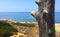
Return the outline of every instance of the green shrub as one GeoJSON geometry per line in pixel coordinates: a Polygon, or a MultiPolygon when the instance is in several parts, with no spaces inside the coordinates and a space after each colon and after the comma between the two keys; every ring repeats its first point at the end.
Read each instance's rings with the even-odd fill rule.
{"type": "Polygon", "coordinates": [[[0,22],[0,35],[7,36],[9,36],[13,34],[13,32],[17,32],[18,31],[11,26],[9,25],[11,24],[0,22]]]}

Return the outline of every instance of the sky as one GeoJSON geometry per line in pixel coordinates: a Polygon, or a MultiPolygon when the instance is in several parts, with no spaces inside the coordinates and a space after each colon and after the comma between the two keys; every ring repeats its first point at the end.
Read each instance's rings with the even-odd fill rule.
{"type": "MultiPolygon", "coordinates": [[[[0,0],[0,12],[31,12],[33,10],[37,10],[38,8],[37,3],[36,5],[35,0],[0,0]]],[[[56,12],[60,12],[60,4],[59,6],[60,0],[56,0],[55,3],[56,1],[55,6],[55,10],[56,12]]]]}
{"type": "Polygon", "coordinates": [[[55,0],[55,12],[60,12],[60,0],[55,0]]]}

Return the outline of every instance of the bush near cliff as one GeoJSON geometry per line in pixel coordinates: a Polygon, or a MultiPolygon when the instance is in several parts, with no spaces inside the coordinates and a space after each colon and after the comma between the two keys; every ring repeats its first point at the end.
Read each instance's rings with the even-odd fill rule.
{"type": "MultiPolygon", "coordinates": [[[[16,36],[17,34],[17,33],[22,31],[22,33],[25,31],[29,33],[28,34],[30,35],[29,31],[31,30],[35,27],[35,23],[29,22],[24,22],[26,23],[22,22],[23,23],[19,22],[16,22],[12,20],[13,21],[9,20],[0,20],[0,37],[3,37],[1,36],[5,37],[9,37],[15,34],[16,36]],[[26,31],[27,29],[28,31],[26,31]],[[23,29],[20,29],[21,28],[23,29]],[[19,30],[18,31],[18,29],[19,29],[19,30]],[[23,31],[23,30],[24,30],[24,31],[23,31]]],[[[21,37],[21,36],[20,35],[20,37],[21,37]]]]}
{"type": "Polygon", "coordinates": [[[8,37],[14,33],[12,32],[17,32],[17,30],[12,27],[11,27],[9,23],[7,23],[0,21],[0,37],[5,36],[3,37],[8,37]]]}

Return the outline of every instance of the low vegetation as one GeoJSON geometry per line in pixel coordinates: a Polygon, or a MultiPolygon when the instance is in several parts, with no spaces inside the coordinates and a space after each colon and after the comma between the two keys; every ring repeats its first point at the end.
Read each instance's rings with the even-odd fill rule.
{"type": "Polygon", "coordinates": [[[17,32],[17,30],[12,27],[11,27],[9,23],[5,23],[0,21],[0,37],[4,36],[7,37],[8,37],[14,33],[12,32],[17,32]]]}
{"type": "Polygon", "coordinates": [[[22,23],[16,22],[18,23],[13,23],[13,25],[25,26],[28,27],[34,27],[36,25],[33,23],[22,23]]]}
{"type": "MultiPolygon", "coordinates": [[[[17,23],[10,21],[12,22],[9,22],[6,20],[2,21],[0,21],[0,37],[10,37],[12,35],[16,34],[17,35],[18,30],[13,27],[14,26],[16,25],[21,26],[30,27],[34,27],[36,25],[33,23],[25,23],[15,22],[17,23]],[[8,23],[7,24],[7,22],[8,22],[8,23]]],[[[22,37],[24,36],[20,36],[18,37],[22,37]]]]}

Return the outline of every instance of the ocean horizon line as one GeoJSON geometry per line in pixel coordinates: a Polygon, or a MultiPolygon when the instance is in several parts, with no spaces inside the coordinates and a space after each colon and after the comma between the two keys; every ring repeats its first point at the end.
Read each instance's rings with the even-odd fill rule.
{"type": "MultiPolygon", "coordinates": [[[[5,12],[7,13],[3,12],[5,13],[1,12],[0,13],[0,18],[3,19],[1,18],[6,19],[10,19],[14,20],[18,22],[36,22],[36,20],[31,14],[31,12],[5,12]]],[[[55,15],[55,23],[60,23],[60,19],[59,16],[60,18],[60,13],[58,12],[56,12],[55,15]]]]}

